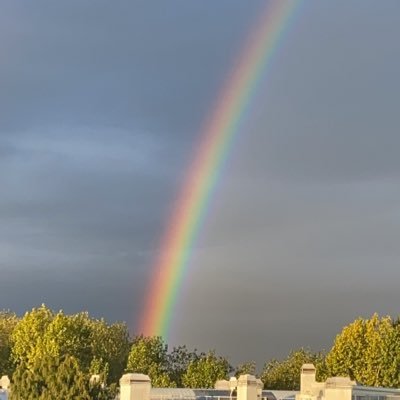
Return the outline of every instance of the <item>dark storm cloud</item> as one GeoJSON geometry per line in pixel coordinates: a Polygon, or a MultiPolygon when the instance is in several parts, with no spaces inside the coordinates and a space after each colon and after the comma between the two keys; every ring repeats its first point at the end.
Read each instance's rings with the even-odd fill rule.
{"type": "Polygon", "coordinates": [[[145,137],[139,140],[125,142],[120,139],[119,143],[108,141],[103,134],[103,141],[99,143],[99,133],[94,141],[90,136],[81,132],[76,138],[66,134],[60,141],[44,135],[29,137],[19,137],[18,152],[14,157],[10,157],[2,164],[9,174],[0,177],[4,191],[1,201],[3,208],[2,217],[21,220],[25,218],[49,229],[62,228],[63,234],[68,236],[70,230],[93,236],[100,238],[109,234],[111,239],[118,235],[122,237],[133,232],[144,239],[148,237],[146,230],[148,223],[157,221],[163,208],[157,193],[158,189],[168,198],[168,186],[173,183],[165,169],[161,173],[146,164],[151,161],[153,166],[158,153],[145,137]]]}
{"type": "Polygon", "coordinates": [[[4,142],[0,142],[0,163],[7,158],[16,154],[18,150],[17,149],[17,148],[7,141],[2,141],[4,142]]]}
{"type": "Polygon", "coordinates": [[[364,18],[360,17],[358,8],[349,7],[341,1],[341,8],[314,4],[305,8],[296,28],[296,39],[292,38],[279,55],[279,60],[273,60],[272,77],[262,84],[258,97],[253,106],[243,142],[243,153],[247,151],[247,156],[242,158],[239,172],[244,175],[270,176],[295,181],[341,182],[399,177],[400,172],[400,159],[396,153],[400,145],[398,105],[400,101],[400,81],[398,77],[400,60],[394,39],[400,19],[393,9],[399,7],[393,2],[388,2],[374,20],[369,17],[376,11],[372,5],[361,11],[364,18]],[[336,25],[329,22],[333,15],[339,15],[342,9],[341,22],[336,25]]]}
{"type": "Polygon", "coordinates": [[[287,342],[291,349],[303,346],[329,349],[335,334],[346,324],[361,315],[368,317],[374,312],[396,316],[399,297],[394,283],[400,278],[397,263],[400,255],[396,240],[400,233],[399,200],[400,161],[397,154],[400,143],[398,109],[400,88],[397,73],[400,63],[395,38],[399,22],[398,14],[393,13],[394,2],[389,2],[376,19],[373,5],[362,15],[367,18],[359,22],[358,10],[343,3],[338,9],[315,2],[309,5],[292,36],[270,68],[266,82],[262,82],[243,126],[219,187],[211,202],[212,206],[191,262],[175,323],[175,340],[193,345],[201,341],[211,348],[217,339],[219,348],[229,355],[234,347],[238,359],[255,359],[260,367],[267,358],[287,353],[287,342]],[[207,314],[207,323],[201,318],[207,314]],[[194,312],[198,319],[190,317],[194,312]]]}
{"type": "Polygon", "coordinates": [[[222,3],[211,9],[203,3],[191,5],[181,2],[174,8],[167,4],[151,5],[144,3],[124,3],[116,7],[107,2],[88,3],[72,2],[56,5],[46,1],[39,4],[16,5],[2,18],[11,28],[2,35],[9,56],[0,66],[2,92],[0,98],[0,105],[3,112],[2,124],[10,129],[21,128],[35,124],[55,124],[69,122],[89,124],[105,124],[125,127],[138,126],[167,133],[170,141],[177,132],[181,140],[193,135],[193,131],[204,117],[211,91],[220,85],[249,21],[257,9],[256,3],[242,16],[237,12],[243,9],[239,2],[226,9],[222,3]],[[221,25],[219,14],[223,10],[228,21],[221,25]]]}
{"type": "MultiPolygon", "coordinates": [[[[2,283],[2,307],[9,308],[21,313],[33,306],[43,302],[56,309],[61,308],[68,312],[74,312],[85,309],[98,316],[104,316],[111,320],[126,320],[132,328],[142,305],[148,274],[148,268],[154,257],[172,194],[176,186],[166,173],[142,172],[136,170],[132,161],[125,166],[121,156],[115,160],[107,154],[99,151],[96,156],[96,143],[92,142],[92,148],[88,156],[65,154],[66,143],[63,144],[61,155],[56,151],[50,156],[43,149],[34,156],[22,156],[19,163],[12,157],[8,165],[2,163],[2,169],[7,171],[10,176],[1,178],[2,194],[0,204],[0,218],[2,222],[0,230],[2,283]]],[[[135,151],[123,150],[119,153],[131,153],[134,160],[135,151]]]]}
{"type": "MultiPolygon", "coordinates": [[[[0,19],[0,99],[0,265],[2,276],[0,305],[21,312],[43,302],[70,312],[87,309],[96,316],[127,320],[132,328],[143,307],[151,262],[155,258],[169,212],[197,144],[203,120],[212,113],[213,104],[264,1],[191,2],[178,0],[163,2],[81,2],[5,2],[0,19]]],[[[172,341],[206,350],[211,347],[231,356],[232,362],[254,358],[260,366],[270,356],[283,356],[296,346],[327,347],[341,326],[361,314],[367,316],[375,311],[396,315],[399,252],[397,242],[400,232],[399,205],[400,145],[398,110],[400,59],[397,52],[400,22],[397,2],[351,4],[341,0],[332,5],[314,1],[300,6],[250,104],[192,255],[174,319],[172,341]]]]}
{"type": "Polygon", "coordinates": [[[166,4],[150,5],[146,2],[123,2],[117,7],[109,2],[85,3],[75,1],[56,5],[48,0],[34,4],[7,2],[0,16],[0,48],[3,56],[0,65],[0,182],[2,189],[0,208],[1,267],[7,277],[3,280],[2,305],[20,312],[45,300],[51,306],[75,310],[83,307],[111,318],[126,318],[131,325],[140,307],[148,271],[165,224],[165,218],[191,153],[210,98],[220,85],[249,21],[254,17],[259,4],[244,7],[241,2],[217,5],[212,9],[202,3],[190,5],[180,0],[174,8],[166,4]],[[223,9],[229,23],[220,24],[220,13],[223,9]],[[103,300],[103,289],[113,297],[113,301],[103,300]]]}

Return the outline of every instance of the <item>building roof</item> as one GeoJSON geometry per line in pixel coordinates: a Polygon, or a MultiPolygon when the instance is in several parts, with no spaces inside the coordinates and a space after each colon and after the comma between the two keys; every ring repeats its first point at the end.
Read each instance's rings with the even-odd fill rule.
{"type": "Polygon", "coordinates": [[[152,400],[175,399],[195,399],[196,397],[195,393],[192,389],[180,388],[151,388],[150,395],[150,399],[152,400]]]}
{"type": "MultiPolygon", "coordinates": [[[[150,400],[184,400],[207,399],[230,398],[230,390],[204,389],[173,388],[151,388],[150,395],[150,400]]],[[[262,390],[262,397],[271,400],[291,400],[295,398],[297,391],[269,390],[262,390]]]]}
{"type": "Polygon", "coordinates": [[[262,393],[262,397],[266,397],[269,400],[285,400],[294,399],[296,394],[300,392],[299,391],[295,391],[275,390],[263,390],[262,393]]]}

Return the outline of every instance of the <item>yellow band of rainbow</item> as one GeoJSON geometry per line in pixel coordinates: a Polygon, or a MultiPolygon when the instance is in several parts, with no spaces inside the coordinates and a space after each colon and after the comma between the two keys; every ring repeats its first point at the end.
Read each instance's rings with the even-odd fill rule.
{"type": "Polygon", "coordinates": [[[200,143],[175,206],[167,229],[164,234],[158,259],[153,267],[150,286],[147,292],[146,302],[139,323],[138,332],[147,336],[161,335],[167,340],[174,309],[192,250],[199,228],[206,215],[210,198],[233,140],[240,130],[240,124],[251,99],[256,91],[259,80],[264,77],[269,63],[279,44],[279,40],[298,4],[299,0],[270,0],[250,36],[217,100],[216,105],[202,130],[200,143]]]}

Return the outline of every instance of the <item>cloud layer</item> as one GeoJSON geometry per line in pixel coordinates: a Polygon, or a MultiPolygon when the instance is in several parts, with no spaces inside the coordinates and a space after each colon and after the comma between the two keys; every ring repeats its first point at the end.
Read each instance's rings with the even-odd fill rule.
{"type": "MultiPolygon", "coordinates": [[[[151,275],[151,268],[171,208],[201,133],[201,128],[223,82],[263,4],[263,0],[246,2],[226,0],[216,3],[173,0],[174,5],[124,2],[117,6],[108,2],[85,3],[74,1],[56,5],[52,1],[5,3],[0,18],[0,134],[0,265],[2,277],[1,306],[21,312],[43,302],[71,313],[83,309],[112,320],[125,319],[134,331],[151,275]]],[[[251,104],[249,112],[212,201],[208,216],[193,253],[174,319],[171,344],[186,344],[204,350],[211,348],[230,356],[233,362],[254,359],[260,364],[272,356],[283,356],[297,345],[328,349],[336,332],[355,317],[379,312],[396,315],[399,248],[400,215],[398,110],[400,57],[396,38],[400,35],[399,3],[391,0],[379,5],[361,0],[353,4],[343,1],[332,4],[308,3],[300,8],[251,104]]]]}

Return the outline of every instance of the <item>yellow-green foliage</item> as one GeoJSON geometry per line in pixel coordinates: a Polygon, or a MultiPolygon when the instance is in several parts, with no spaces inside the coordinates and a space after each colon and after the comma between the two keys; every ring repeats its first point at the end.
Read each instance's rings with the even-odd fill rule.
{"type": "Polygon", "coordinates": [[[11,351],[12,347],[11,340],[11,336],[18,322],[18,319],[14,313],[7,311],[1,311],[0,314],[0,374],[7,374],[11,376],[14,368],[11,356],[11,351]]]}
{"type": "Polygon", "coordinates": [[[16,363],[23,363],[30,368],[37,360],[42,358],[46,353],[44,344],[46,331],[49,325],[54,318],[53,312],[43,305],[40,308],[34,309],[30,312],[25,313],[24,317],[18,323],[12,335],[13,346],[12,351],[13,357],[16,363]]]}
{"type": "Polygon", "coordinates": [[[376,386],[398,387],[400,383],[399,367],[400,363],[400,338],[399,325],[393,323],[392,319],[388,316],[381,318],[375,313],[370,319],[364,319],[360,318],[344,328],[340,334],[336,337],[333,347],[327,356],[326,361],[328,372],[331,376],[347,375],[365,385],[376,386]]]}
{"type": "MultiPolygon", "coordinates": [[[[69,371],[76,371],[77,376],[82,373],[86,383],[91,373],[99,374],[107,383],[117,383],[124,370],[148,374],[156,387],[174,387],[179,386],[203,388],[213,387],[216,380],[227,378],[231,367],[225,358],[216,356],[215,352],[203,353],[189,352],[185,346],[181,346],[168,353],[168,347],[160,337],[136,337],[131,347],[127,326],[122,323],[108,324],[102,319],[93,319],[85,312],[67,316],[61,311],[56,313],[43,305],[26,313],[20,320],[11,312],[0,312],[0,372],[11,374],[17,366],[13,379],[15,387],[26,388],[25,400],[37,399],[36,395],[29,396],[30,390],[37,395],[36,388],[43,386],[45,381],[48,388],[53,388],[51,380],[55,379],[54,385],[61,385],[61,372],[66,374],[63,379],[70,379],[69,371]]],[[[323,380],[330,376],[346,375],[366,385],[393,387],[400,387],[400,323],[388,317],[381,318],[376,314],[369,319],[359,318],[344,328],[336,338],[332,348],[326,357],[322,354],[303,349],[291,352],[283,361],[272,360],[265,364],[261,377],[266,388],[299,390],[301,365],[305,363],[314,363],[317,368],[317,380],[323,380]]],[[[255,363],[249,362],[238,366],[236,374],[255,372],[255,363]]],[[[100,396],[109,396],[105,391],[98,390],[100,396]]],[[[39,396],[47,396],[49,392],[44,392],[39,396]]],[[[92,392],[100,388],[91,387],[92,392]]]]}
{"type": "Polygon", "coordinates": [[[213,388],[216,380],[227,379],[230,371],[230,366],[228,362],[225,358],[216,356],[215,351],[210,351],[209,353],[198,358],[190,363],[186,372],[183,376],[182,380],[185,387],[198,388],[213,388]]]}
{"type": "Polygon", "coordinates": [[[80,369],[77,361],[74,357],[68,356],[61,361],[56,357],[46,356],[40,359],[36,359],[29,369],[23,362],[18,366],[14,375],[14,379],[10,396],[10,400],[51,400],[55,399],[72,400],[91,400],[89,393],[89,384],[87,379],[80,369]]]}
{"type": "Polygon", "coordinates": [[[62,359],[67,356],[73,356],[77,361],[81,370],[85,373],[96,373],[109,374],[109,381],[114,382],[118,381],[124,370],[129,350],[129,335],[125,324],[115,324],[109,325],[103,320],[91,319],[88,314],[84,312],[72,315],[66,315],[62,311],[55,313],[43,305],[38,308],[26,313],[16,326],[12,335],[12,355],[16,364],[23,364],[30,368],[47,356],[57,359],[62,359]]]}
{"type": "Polygon", "coordinates": [[[161,337],[149,337],[139,336],[135,338],[128,359],[127,370],[130,371],[149,375],[153,386],[158,387],[172,387],[176,386],[174,382],[172,382],[168,373],[168,347],[163,341],[161,337]]]}
{"type": "Polygon", "coordinates": [[[235,377],[238,378],[239,378],[240,375],[250,374],[251,375],[255,375],[256,371],[256,363],[253,361],[248,361],[237,365],[237,366],[235,370],[235,377]]]}
{"type": "Polygon", "coordinates": [[[265,388],[277,390],[299,390],[300,386],[300,374],[302,365],[306,363],[313,363],[317,368],[317,374],[320,379],[324,377],[324,355],[321,353],[313,353],[310,351],[302,348],[291,352],[287,358],[281,361],[276,360],[272,360],[265,364],[261,377],[265,388]]]}

